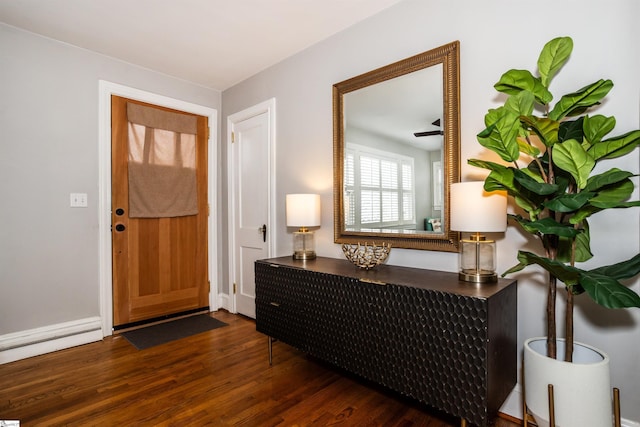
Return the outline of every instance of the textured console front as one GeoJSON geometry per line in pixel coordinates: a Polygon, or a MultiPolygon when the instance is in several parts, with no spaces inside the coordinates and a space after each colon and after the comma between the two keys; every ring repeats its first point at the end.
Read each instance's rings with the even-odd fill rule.
{"type": "Polygon", "coordinates": [[[481,291],[474,285],[458,282],[455,274],[387,266],[374,273],[359,270],[344,260],[322,259],[295,263],[287,257],[256,262],[256,330],[349,371],[479,426],[486,426],[516,383],[516,282],[504,281],[481,291]]]}

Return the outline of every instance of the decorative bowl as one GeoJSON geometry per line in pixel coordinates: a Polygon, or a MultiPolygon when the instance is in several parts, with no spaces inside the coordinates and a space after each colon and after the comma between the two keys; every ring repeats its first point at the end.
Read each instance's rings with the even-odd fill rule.
{"type": "Polygon", "coordinates": [[[367,270],[371,269],[384,262],[388,256],[391,250],[391,245],[387,243],[383,243],[379,246],[374,243],[370,244],[366,242],[363,244],[359,243],[355,244],[342,244],[342,249],[346,258],[358,267],[367,270]]]}

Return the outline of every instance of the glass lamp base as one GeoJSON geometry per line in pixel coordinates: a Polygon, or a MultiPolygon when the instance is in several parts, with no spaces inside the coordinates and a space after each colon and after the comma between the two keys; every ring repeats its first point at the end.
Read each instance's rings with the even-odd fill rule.
{"type": "Polygon", "coordinates": [[[476,233],[469,238],[461,240],[461,249],[459,255],[460,262],[459,275],[459,279],[463,281],[475,283],[488,283],[497,281],[497,275],[495,271],[496,248],[495,241],[487,239],[478,233],[476,233]]]}
{"type": "Polygon", "coordinates": [[[303,228],[293,233],[293,250],[294,248],[293,258],[297,260],[308,260],[316,258],[314,237],[314,233],[303,228]]]}

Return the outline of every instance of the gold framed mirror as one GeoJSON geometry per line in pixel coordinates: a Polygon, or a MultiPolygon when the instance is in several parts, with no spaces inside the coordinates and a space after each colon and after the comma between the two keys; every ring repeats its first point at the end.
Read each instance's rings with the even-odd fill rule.
{"type": "Polygon", "coordinates": [[[460,178],[460,140],[459,41],[450,43],[335,84],[333,90],[334,159],[334,239],[336,243],[390,242],[392,247],[457,252],[459,244],[459,233],[449,230],[450,216],[449,187],[460,178]]]}

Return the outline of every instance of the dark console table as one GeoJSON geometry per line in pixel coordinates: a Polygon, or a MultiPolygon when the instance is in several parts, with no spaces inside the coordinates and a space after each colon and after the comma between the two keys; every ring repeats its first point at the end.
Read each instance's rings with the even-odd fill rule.
{"type": "Polygon", "coordinates": [[[287,257],[258,260],[255,265],[256,289],[256,329],[269,337],[269,357],[271,363],[273,338],[282,341],[320,359],[457,417],[463,426],[468,422],[480,426],[488,425],[516,383],[517,349],[516,339],[517,313],[516,281],[499,279],[498,283],[480,285],[459,281],[456,273],[383,265],[368,271],[359,269],[348,261],[328,258],[300,261],[287,257]]]}

